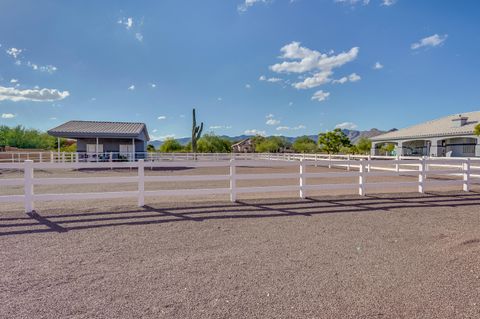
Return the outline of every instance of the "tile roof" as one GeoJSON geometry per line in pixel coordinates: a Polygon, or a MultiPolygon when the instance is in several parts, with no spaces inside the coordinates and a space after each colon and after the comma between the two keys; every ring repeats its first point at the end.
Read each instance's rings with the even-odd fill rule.
{"type": "Polygon", "coordinates": [[[380,135],[371,138],[372,141],[395,140],[418,138],[446,137],[451,136],[473,135],[475,126],[480,123],[480,111],[475,112],[472,112],[452,115],[441,118],[395,131],[380,135]],[[461,126],[455,126],[454,123],[462,117],[467,119],[465,124],[461,126]]]}
{"type": "Polygon", "coordinates": [[[73,138],[78,137],[91,137],[134,138],[139,138],[144,131],[147,141],[149,138],[145,123],[121,122],[86,121],[73,121],[70,121],[49,130],[48,131],[49,134],[57,137],[73,138]]]}

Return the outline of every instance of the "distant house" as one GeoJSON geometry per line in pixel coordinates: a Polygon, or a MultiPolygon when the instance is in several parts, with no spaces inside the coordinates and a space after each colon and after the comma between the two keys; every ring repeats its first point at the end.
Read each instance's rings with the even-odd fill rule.
{"type": "Polygon", "coordinates": [[[371,138],[372,142],[372,155],[385,155],[380,152],[381,146],[385,144],[394,144],[396,148],[395,152],[397,155],[414,156],[450,157],[480,157],[480,137],[474,134],[475,126],[480,123],[480,111],[467,113],[452,115],[384,134],[371,138]]]}
{"type": "MultiPolygon", "coordinates": [[[[70,121],[49,130],[48,134],[58,138],[64,138],[75,139],[77,143],[77,151],[88,158],[102,159],[111,155],[114,159],[119,158],[132,159],[134,153],[142,153],[146,152],[147,144],[149,137],[146,125],[143,123],[121,122],[83,121],[70,121]]],[[[143,155],[137,154],[137,158],[143,155]]]]}
{"type": "Polygon", "coordinates": [[[251,153],[255,151],[255,147],[252,139],[251,138],[247,138],[247,139],[242,140],[232,145],[232,151],[235,153],[251,153]]]}

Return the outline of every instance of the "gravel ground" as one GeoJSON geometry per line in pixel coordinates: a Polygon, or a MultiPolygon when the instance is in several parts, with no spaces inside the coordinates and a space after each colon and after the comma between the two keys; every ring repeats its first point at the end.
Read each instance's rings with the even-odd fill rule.
{"type": "Polygon", "coordinates": [[[325,196],[306,199],[244,200],[235,204],[223,202],[158,203],[139,208],[120,202],[95,202],[86,207],[80,203],[38,211],[37,215],[27,216],[19,210],[1,211],[0,220],[0,317],[5,318],[480,318],[480,193],[443,193],[420,194],[372,195],[362,198],[355,196],[325,196]]]}
{"type": "MultiPolygon", "coordinates": [[[[11,318],[354,318],[480,318],[480,312],[480,192],[478,185],[474,185],[472,193],[459,193],[460,185],[426,189],[432,193],[424,195],[411,193],[416,187],[371,190],[366,198],[355,197],[356,190],[333,190],[309,193],[309,199],[299,200],[294,192],[240,195],[238,204],[227,203],[224,195],[183,198],[173,197],[147,198],[145,208],[135,207],[135,200],[107,200],[36,203],[37,214],[25,215],[21,204],[0,204],[0,317],[11,318]]],[[[94,185],[35,186],[35,193],[93,192],[135,190],[136,184],[94,185]]],[[[121,169],[117,170],[71,170],[35,171],[35,177],[135,176],[136,170],[121,169]]],[[[146,170],[146,175],[183,175],[228,174],[227,168],[179,168],[146,170]]],[[[228,187],[228,181],[147,183],[146,189],[204,188],[228,187]]],[[[238,167],[237,173],[297,173],[298,167],[238,167]]],[[[239,181],[239,187],[298,184],[298,179],[239,181]]],[[[309,179],[306,184],[358,182],[358,177],[309,179]]],[[[416,181],[418,177],[402,175],[397,177],[369,177],[368,182],[416,181]]],[[[0,195],[23,194],[23,187],[0,187],[0,195]]],[[[0,178],[20,178],[23,172],[2,170],[0,178]]],[[[309,172],[346,171],[322,167],[308,167],[309,172]]],[[[434,180],[460,178],[431,175],[434,180]]]]}

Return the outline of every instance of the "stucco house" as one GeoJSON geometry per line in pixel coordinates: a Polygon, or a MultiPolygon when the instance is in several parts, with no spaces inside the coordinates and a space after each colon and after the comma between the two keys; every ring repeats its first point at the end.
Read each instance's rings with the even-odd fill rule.
{"type": "Polygon", "coordinates": [[[77,146],[77,152],[81,154],[82,158],[95,159],[105,159],[111,156],[115,159],[126,159],[143,158],[142,153],[146,152],[147,145],[149,137],[146,125],[143,123],[121,122],[85,121],[70,121],[49,130],[48,134],[58,138],[66,138],[76,140],[77,146]],[[134,158],[133,153],[139,153],[134,158]]]}
{"type": "Polygon", "coordinates": [[[380,153],[381,146],[385,144],[395,144],[395,155],[416,156],[449,157],[480,157],[480,136],[475,136],[474,131],[475,127],[480,123],[480,111],[452,115],[441,118],[377,136],[372,138],[372,144],[371,155],[385,155],[380,153]]]}

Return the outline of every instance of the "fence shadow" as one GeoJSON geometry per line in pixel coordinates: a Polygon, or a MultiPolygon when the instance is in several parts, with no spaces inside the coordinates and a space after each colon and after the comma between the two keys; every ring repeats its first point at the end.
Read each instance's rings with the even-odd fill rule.
{"type": "Polygon", "coordinates": [[[340,197],[308,198],[304,200],[296,199],[258,200],[240,201],[233,203],[194,204],[181,206],[148,205],[141,208],[120,210],[89,212],[56,213],[44,214],[36,212],[16,217],[0,217],[0,236],[9,236],[42,233],[56,233],[60,234],[76,231],[112,227],[151,225],[178,222],[200,222],[227,219],[232,220],[241,219],[280,218],[310,218],[317,215],[326,214],[353,213],[363,213],[379,211],[391,213],[397,209],[410,210],[418,210],[422,208],[431,208],[476,206],[480,208],[480,193],[431,193],[423,195],[414,194],[390,195],[379,195],[340,197]]]}

